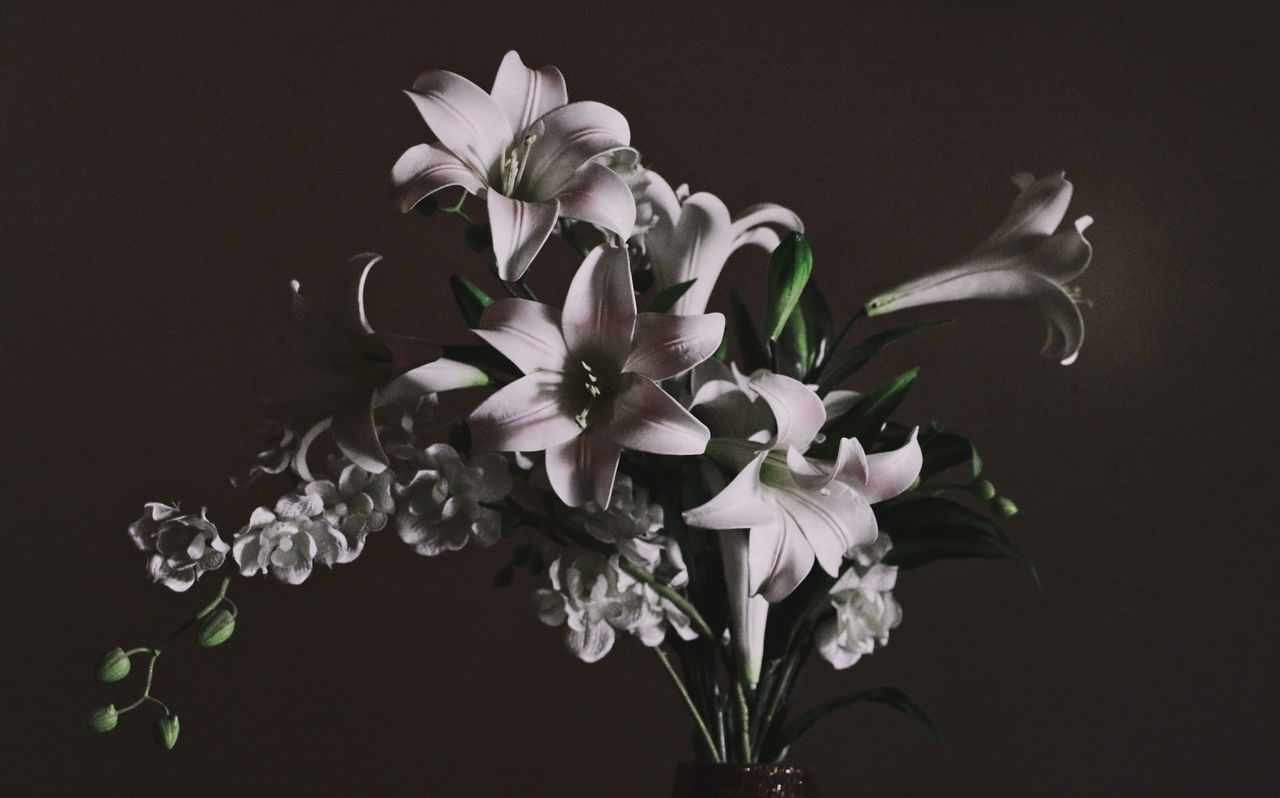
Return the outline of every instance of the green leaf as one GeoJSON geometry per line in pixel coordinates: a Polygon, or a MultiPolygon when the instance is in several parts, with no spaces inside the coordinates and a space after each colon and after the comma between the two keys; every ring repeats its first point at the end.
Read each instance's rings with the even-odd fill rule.
{"type": "Polygon", "coordinates": [[[767,278],[766,311],[764,328],[765,338],[776,341],[798,303],[812,271],[812,253],[805,237],[797,232],[791,232],[772,253],[767,278]]]}
{"type": "Polygon", "coordinates": [[[482,313],[493,301],[489,296],[474,284],[459,275],[455,274],[449,278],[449,285],[458,304],[466,324],[473,329],[479,326],[482,313]]]}
{"type": "Polygon", "coordinates": [[[847,378],[867,364],[878,352],[886,346],[921,332],[950,324],[950,320],[933,320],[926,322],[895,328],[872,335],[855,345],[839,362],[835,363],[822,379],[818,389],[820,395],[827,394],[847,378]]]}
{"type": "Polygon", "coordinates": [[[671,285],[662,289],[650,299],[644,308],[643,312],[665,313],[683,296],[696,281],[696,278],[691,280],[671,285]]]}
{"type": "Polygon", "coordinates": [[[502,354],[486,344],[465,344],[461,345],[445,345],[441,347],[443,357],[475,366],[490,373],[503,374],[518,376],[522,375],[521,370],[502,354]]]}
{"type": "Polygon", "coordinates": [[[1039,584],[1038,573],[1028,557],[1017,548],[994,521],[949,499],[938,497],[930,497],[874,507],[878,524],[892,538],[893,546],[885,559],[885,563],[904,568],[911,568],[946,559],[978,558],[1015,560],[1026,568],[1034,581],[1039,584]]]}
{"type": "Polygon", "coordinates": [[[779,339],[769,342],[769,348],[781,374],[793,377],[803,382],[813,362],[809,348],[809,339],[806,328],[806,322],[802,313],[798,311],[792,313],[779,339]]]}
{"type": "Polygon", "coordinates": [[[940,733],[936,725],[929,716],[902,691],[892,687],[878,687],[830,700],[809,710],[787,726],[783,731],[782,738],[784,745],[790,746],[821,719],[832,712],[858,703],[871,702],[883,704],[898,710],[921,725],[934,737],[941,739],[940,733]]]}
{"type": "Polygon", "coordinates": [[[948,432],[940,432],[930,435],[921,435],[920,441],[923,457],[923,461],[919,476],[922,482],[950,468],[969,463],[976,478],[981,472],[982,464],[971,442],[966,438],[957,434],[948,432]]]}
{"type": "Polygon", "coordinates": [[[731,290],[729,298],[730,322],[737,340],[742,369],[747,375],[766,366],[768,362],[768,356],[756,335],[754,324],[746,307],[735,290],[731,290]]]}
{"type": "Polygon", "coordinates": [[[869,449],[889,416],[895,411],[919,374],[919,368],[915,368],[892,379],[871,393],[862,397],[848,410],[840,416],[825,429],[826,440],[810,449],[812,456],[822,459],[834,459],[839,447],[840,440],[846,438],[857,438],[864,447],[869,449]]]}

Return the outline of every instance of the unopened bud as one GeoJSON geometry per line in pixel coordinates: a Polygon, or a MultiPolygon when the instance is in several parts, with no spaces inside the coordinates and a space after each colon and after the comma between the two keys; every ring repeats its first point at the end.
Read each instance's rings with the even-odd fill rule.
{"type": "Polygon", "coordinates": [[[112,730],[118,725],[118,713],[113,704],[108,704],[94,710],[90,715],[88,720],[89,728],[96,732],[107,732],[112,730]]]}
{"type": "Polygon", "coordinates": [[[997,497],[991,501],[991,505],[994,511],[999,515],[1006,518],[1011,517],[1017,513],[1018,509],[1014,502],[1006,497],[997,497]]]}
{"type": "Polygon", "coordinates": [[[153,736],[157,744],[166,750],[172,750],[177,740],[179,733],[179,720],[177,715],[168,714],[158,720],[153,727],[153,736]]]}
{"type": "Polygon", "coordinates": [[[95,674],[98,681],[106,683],[119,681],[129,674],[131,667],[130,659],[119,646],[103,654],[97,665],[95,674]]]}
{"type": "Polygon", "coordinates": [[[198,643],[204,647],[213,647],[221,644],[232,636],[235,626],[235,620],[233,615],[225,609],[219,609],[206,619],[202,624],[198,633],[198,643]]]}
{"type": "Polygon", "coordinates": [[[975,480],[971,485],[971,489],[976,497],[982,500],[989,500],[995,497],[996,493],[995,487],[989,480],[975,480]]]}

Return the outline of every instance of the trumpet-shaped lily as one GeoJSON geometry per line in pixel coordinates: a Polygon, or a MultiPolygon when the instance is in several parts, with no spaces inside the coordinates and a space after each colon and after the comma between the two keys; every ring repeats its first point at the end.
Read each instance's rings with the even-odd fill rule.
{"type": "Polygon", "coordinates": [[[1064,287],[1079,276],[1089,264],[1092,250],[1082,233],[1093,222],[1090,216],[1081,216],[1069,227],[1057,232],[1072,196],[1072,186],[1061,173],[1036,179],[1025,173],[1013,177],[1020,191],[1007,218],[985,242],[958,263],[903,284],[871,299],[864,307],[871,316],[922,305],[966,299],[1004,299],[1033,304],[1049,321],[1049,335],[1041,352],[1069,366],[1076,358],[1083,342],[1083,319],[1077,305],[1077,294],[1064,287]]]}
{"type": "Polygon", "coordinates": [[[546,473],[555,492],[566,505],[577,507],[590,500],[607,509],[622,448],[662,454],[687,455],[703,453],[709,437],[709,430],[656,383],[681,373],[708,358],[717,349],[725,326],[722,314],[679,316],[656,313],[637,313],[626,249],[599,247],[590,252],[571,281],[562,313],[536,301],[503,299],[486,308],[477,333],[527,375],[499,390],[474,410],[469,419],[475,448],[505,451],[546,451],[546,473]]]}
{"type": "Polygon", "coordinates": [[[623,179],[593,158],[627,148],[631,137],[627,121],[617,110],[596,102],[568,102],[564,79],[557,68],[528,69],[514,50],[506,54],[489,93],[455,73],[438,70],[419,75],[408,94],[439,141],[409,148],[393,166],[391,180],[402,211],[408,211],[423,198],[451,185],[486,199],[499,275],[506,280],[518,280],[548,238],[559,216],[589,222],[624,239],[631,235],[635,217],[635,202],[623,179]]]}
{"type": "Polygon", "coordinates": [[[752,244],[770,252],[780,244],[780,236],[768,224],[790,231],[803,232],[803,224],[794,212],[775,204],[757,204],[732,217],[722,200],[707,192],[689,195],[686,185],[675,191],[658,173],[646,170],[632,181],[641,220],[648,224],[642,242],[651,264],[657,288],[697,280],[671,308],[672,313],[691,314],[704,312],[719,275],[731,254],[745,245],[752,244]]]}
{"type": "Polygon", "coordinates": [[[487,374],[471,365],[436,357],[438,348],[424,340],[374,332],[365,313],[363,295],[369,271],[382,257],[371,252],[353,257],[331,275],[331,284],[314,299],[302,296],[298,281],[291,283],[291,323],[284,329],[294,351],[288,361],[266,375],[261,388],[261,400],[268,415],[289,422],[318,423],[304,439],[294,460],[305,479],[311,479],[305,464],[306,448],[325,424],[330,426],[335,442],[346,457],[369,473],[382,473],[390,462],[376,435],[373,409],[394,401],[416,397],[426,393],[487,384],[487,374]]]}

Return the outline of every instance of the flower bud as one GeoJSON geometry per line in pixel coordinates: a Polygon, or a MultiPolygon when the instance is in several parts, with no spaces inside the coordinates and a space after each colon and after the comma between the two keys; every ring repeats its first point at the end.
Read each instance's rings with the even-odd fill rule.
{"type": "Polygon", "coordinates": [[[219,609],[202,622],[198,634],[198,643],[204,647],[213,647],[221,644],[232,636],[235,626],[235,620],[233,615],[225,609],[219,609]]]}
{"type": "Polygon", "coordinates": [[[153,736],[157,744],[166,750],[172,750],[177,740],[179,732],[179,720],[177,715],[168,714],[158,720],[153,727],[153,736]]]}
{"type": "Polygon", "coordinates": [[[982,500],[990,500],[997,494],[993,484],[987,480],[975,480],[971,485],[971,489],[975,496],[982,500]]]}
{"type": "Polygon", "coordinates": [[[90,729],[96,732],[106,732],[110,731],[116,727],[118,723],[118,713],[113,704],[108,704],[94,710],[90,715],[88,721],[90,729]]]}
{"type": "Polygon", "coordinates": [[[119,646],[103,654],[97,665],[95,674],[98,681],[106,683],[119,681],[129,674],[131,667],[130,659],[119,646]]]}
{"type": "Polygon", "coordinates": [[[992,509],[999,515],[1006,518],[1011,517],[1017,513],[1018,509],[1014,502],[1006,497],[997,497],[991,501],[992,509]]]}

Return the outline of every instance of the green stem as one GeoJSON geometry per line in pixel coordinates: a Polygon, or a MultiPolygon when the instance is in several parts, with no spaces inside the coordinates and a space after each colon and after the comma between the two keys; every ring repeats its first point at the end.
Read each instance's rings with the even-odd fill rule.
{"type": "Polygon", "coordinates": [[[753,757],[759,757],[763,752],[763,745],[768,734],[782,700],[787,693],[800,658],[799,654],[802,646],[796,646],[789,651],[782,674],[777,680],[767,709],[758,727],[758,731],[752,752],[753,757]]]}
{"type": "Polygon", "coordinates": [[[573,221],[566,219],[561,219],[560,223],[563,239],[571,245],[581,258],[585,259],[589,251],[579,240],[576,233],[573,221]]]}
{"type": "Polygon", "coordinates": [[[693,626],[703,635],[714,643],[717,639],[709,626],[694,606],[676,591],[667,585],[661,583],[652,575],[623,558],[619,558],[619,563],[622,570],[636,579],[645,583],[651,587],[660,595],[668,600],[690,619],[693,626]]]}
{"type": "Polygon", "coordinates": [[[750,764],[754,761],[753,757],[754,753],[750,738],[749,730],[750,724],[749,711],[741,680],[736,678],[734,682],[735,698],[737,705],[739,718],[740,741],[745,764],[750,764]]]}
{"type": "Polygon", "coordinates": [[[675,684],[687,707],[694,719],[715,762],[722,762],[723,760],[707,727],[701,715],[694,704],[683,682],[673,668],[667,655],[659,645],[652,648],[675,684]]]}
{"type": "Polygon", "coordinates": [[[468,194],[464,191],[455,205],[450,207],[441,207],[440,209],[442,212],[458,216],[468,224],[474,224],[470,216],[461,210],[468,194]]]}

